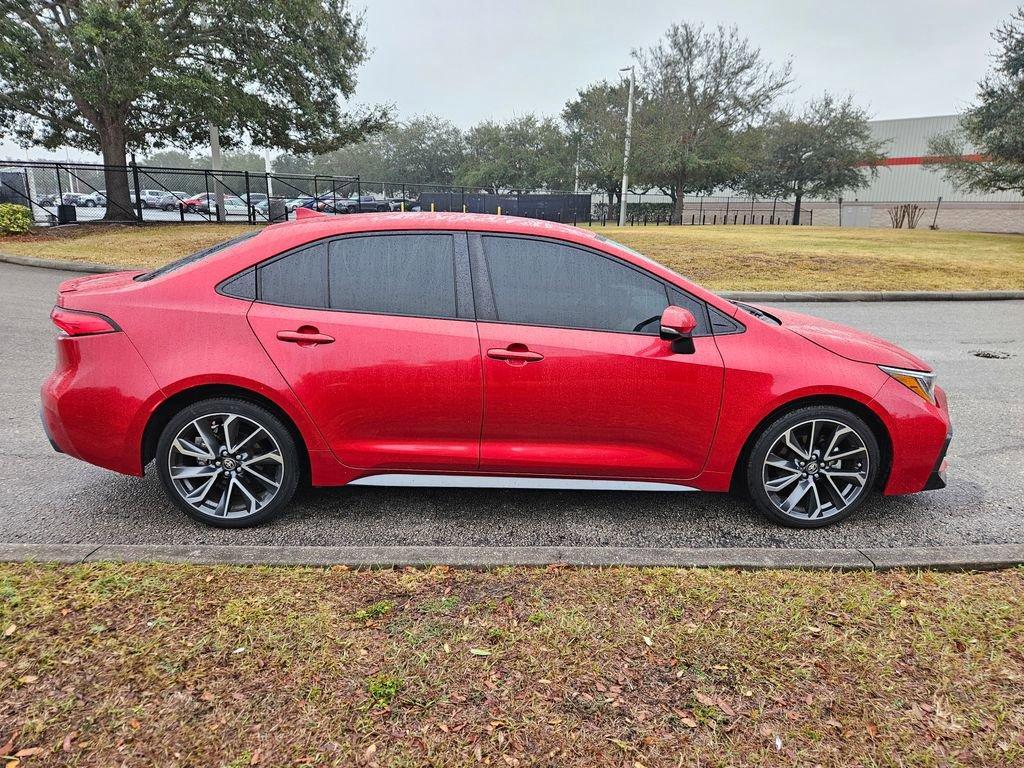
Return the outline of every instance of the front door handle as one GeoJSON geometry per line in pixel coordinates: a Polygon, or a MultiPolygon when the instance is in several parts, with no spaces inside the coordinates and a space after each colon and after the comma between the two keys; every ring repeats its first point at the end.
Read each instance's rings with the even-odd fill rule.
{"type": "Polygon", "coordinates": [[[487,351],[488,358],[499,360],[503,360],[510,363],[521,363],[538,362],[544,359],[543,355],[539,353],[531,351],[524,345],[520,344],[513,344],[506,348],[492,348],[487,351]]]}
{"type": "Polygon", "coordinates": [[[278,340],[291,343],[296,343],[300,346],[305,347],[333,343],[335,339],[331,336],[319,333],[318,329],[312,326],[305,325],[295,330],[282,330],[277,332],[276,336],[278,340]]]}

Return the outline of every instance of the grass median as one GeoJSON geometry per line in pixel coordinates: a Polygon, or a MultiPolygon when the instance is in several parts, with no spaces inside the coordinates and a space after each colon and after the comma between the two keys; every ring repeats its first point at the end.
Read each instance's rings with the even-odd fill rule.
{"type": "MultiPolygon", "coordinates": [[[[1024,235],[912,230],[766,226],[653,226],[593,227],[596,232],[635,249],[713,290],[782,291],[832,290],[1024,290],[1024,235]]],[[[251,229],[242,224],[156,224],[143,226],[93,225],[49,230],[39,229],[30,234],[0,239],[0,253],[54,259],[151,268],[251,229]]]]}
{"type": "Polygon", "coordinates": [[[1024,763],[1024,569],[975,574],[624,569],[379,570],[94,564],[76,566],[0,565],[0,745],[26,765],[549,765],[568,766],[1011,765],[1024,763]]]}

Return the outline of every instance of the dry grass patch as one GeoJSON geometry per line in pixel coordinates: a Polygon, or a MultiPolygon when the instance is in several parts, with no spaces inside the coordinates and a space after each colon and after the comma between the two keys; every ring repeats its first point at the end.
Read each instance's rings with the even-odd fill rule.
{"type": "Polygon", "coordinates": [[[683,275],[714,290],[1003,290],[1024,289],[1024,235],[920,230],[862,229],[825,227],[659,226],[613,228],[596,226],[593,230],[663,263],[683,275]]]}
{"type": "MultiPolygon", "coordinates": [[[[983,290],[1024,289],[1024,235],[914,230],[863,229],[818,227],[668,226],[596,227],[595,231],[639,251],[713,290],[803,291],[808,290],[983,290]]],[[[28,235],[0,239],[0,253],[138,267],[153,267],[252,229],[243,224],[151,224],[143,226],[121,225],[87,225],[49,230],[40,228],[28,235]]]]}
{"type": "Polygon", "coordinates": [[[152,268],[251,230],[252,226],[241,224],[148,224],[144,225],[87,224],[55,228],[38,228],[25,235],[0,238],[0,252],[11,255],[122,266],[126,268],[152,268]]]}
{"type": "Polygon", "coordinates": [[[547,569],[370,571],[95,564],[83,566],[0,565],[0,744],[30,765],[258,765],[737,766],[939,766],[1024,764],[1024,569],[979,574],[765,572],[653,569],[547,569]]]}

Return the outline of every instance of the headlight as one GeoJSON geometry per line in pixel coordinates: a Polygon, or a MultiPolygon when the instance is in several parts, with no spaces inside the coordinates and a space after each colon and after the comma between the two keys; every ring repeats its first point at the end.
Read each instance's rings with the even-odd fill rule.
{"type": "Polygon", "coordinates": [[[936,373],[931,373],[885,366],[878,366],[881,370],[904,385],[913,392],[932,404],[936,404],[934,392],[936,373]]]}

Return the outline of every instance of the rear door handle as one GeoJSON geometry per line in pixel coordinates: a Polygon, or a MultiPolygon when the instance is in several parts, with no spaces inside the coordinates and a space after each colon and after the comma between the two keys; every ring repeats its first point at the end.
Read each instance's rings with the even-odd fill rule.
{"type": "Polygon", "coordinates": [[[501,360],[512,363],[518,362],[522,363],[535,362],[539,362],[545,358],[542,354],[528,350],[524,345],[513,344],[507,348],[492,348],[488,350],[487,354],[490,359],[501,360]]]}
{"type": "Polygon", "coordinates": [[[334,337],[324,334],[319,333],[318,329],[312,326],[302,326],[296,330],[282,330],[277,332],[276,336],[278,340],[291,343],[296,343],[300,346],[313,346],[321,344],[329,344],[335,341],[334,337]]]}

